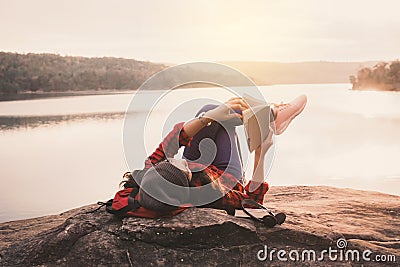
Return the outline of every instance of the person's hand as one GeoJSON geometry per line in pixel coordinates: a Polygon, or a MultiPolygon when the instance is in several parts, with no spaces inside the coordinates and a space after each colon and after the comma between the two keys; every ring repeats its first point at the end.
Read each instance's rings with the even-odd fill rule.
{"type": "Polygon", "coordinates": [[[222,122],[227,121],[233,119],[238,119],[242,120],[242,114],[241,116],[242,111],[249,108],[248,104],[241,98],[240,97],[236,97],[230,99],[224,103],[212,110],[207,111],[204,115],[204,117],[209,118],[213,120],[218,122],[222,122]]]}

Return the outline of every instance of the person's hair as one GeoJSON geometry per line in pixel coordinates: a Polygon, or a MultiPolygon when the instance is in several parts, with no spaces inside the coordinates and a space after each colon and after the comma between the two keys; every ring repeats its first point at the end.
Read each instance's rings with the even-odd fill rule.
{"type": "Polygon", "coordinates": [[[125,172],[123,176],[123,180],[120,182],[119,186],[121,187],[128,188],[139,187],[138,183],[140,184],[141,181],[143,177],[147,170],[148,169],[144,169],[142,170],[135,170],[132,172],[125,172]]]}

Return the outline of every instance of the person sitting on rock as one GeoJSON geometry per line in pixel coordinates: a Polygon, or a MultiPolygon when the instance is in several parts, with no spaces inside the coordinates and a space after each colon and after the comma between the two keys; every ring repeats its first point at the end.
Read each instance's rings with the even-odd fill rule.
{"type": "MultiPolygon", "coordinates": [[[[177,123],[152,154],[145,161],[145,169],[125,174],[123,183],[127,186],[131,183],[140,183],[139,200],[140,205],[147,209],[167,213],[179,207],[186,206],[208,207],[226,210],[229,214],[233,214],[236,209],[241,209],[242,200],[251,199],[261,204],[268,189],[268,184],[264,180],[264,159],[267,152],[272,145],[272,130],[265,141],[255,150],[254,169],[252,177],[245,186],[242,165],[235,127],[242,124],[242,111],[250,108],[243,98],[233,98],[220,105],[206,105],[197,112],[196,118],[184,123],[177,123]],[[185,147],[182,160],[174,158],[181,146],[185,147]]],[[[270,114],[275,134],[279,135],[283,133],[292,119],[303,111],[307,98],[303,94],[287,104],[275,105],[271,110],[270,114]]]]}

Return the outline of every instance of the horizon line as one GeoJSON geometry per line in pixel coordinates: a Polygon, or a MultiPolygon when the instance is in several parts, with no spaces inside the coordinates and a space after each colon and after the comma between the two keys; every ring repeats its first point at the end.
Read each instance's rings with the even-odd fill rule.
{"type": "Polygon", "coordinates": [[[145,59],[141,59],[129,57],[114,56],[106,55],[100,56],[78,55],[66,54],[54,52],[24,52],[12,51],[0,50],[0,53],[9,53],[23,55],[33,54],[40,55],[54,55],[64,57],[72,57],[95,58],[105,58],[124,59],[161,64],[170,65],[175,65],[182,64],[190,62],[204,62],[229,63],[279,63],[283,64],[298,63],[355,63],[388,62],[392,62],[400,59],[384,60],[369,59],[361,60],[330,60],[326,59],[312,60],[299,60],[289,61],[281,60],[283,61],[270,60],[272,61],[264,60],[235,60],[229,59],[225,60],[197,60],[178,62],[170,62],[156,61],[145,59]]]}

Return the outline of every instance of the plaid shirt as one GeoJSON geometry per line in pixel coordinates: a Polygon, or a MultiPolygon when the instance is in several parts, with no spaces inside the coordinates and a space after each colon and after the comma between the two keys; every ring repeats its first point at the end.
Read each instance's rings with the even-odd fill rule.
{"type": "MultiPolygon", "coordinates": [[[[206,166],[198,163],[188,162],[190,170],[195,172],[201,170],[202,170],[213,180],[219,179],[219,183],[222,189],[226,189],[222,198],[213,204],[214,207],[228,210],[235,209],[241,209],[241,203],[243,199],[252,199],[261,204],[263,204],[264,196],[268,190],[268,183],[265,182],[260,184],[254,192],[249,192],[249,188],[252,181],[249,181],[246,186],[243,186],[236,177],[219,169],[213,165],[206,166]]],[[[190,146],[191,138],[184,132],[183,127],[184,123],[182,122],[175,125],[172,130],[163,140],[156,149],[145,161],[145,168],[150,168],[155,164],[159,162],[175,156],[181,146],[190,146]]],[[[203,186],[204,181],[196,180],[195,175],[190,182],[191,186],[203,186]]]]}

